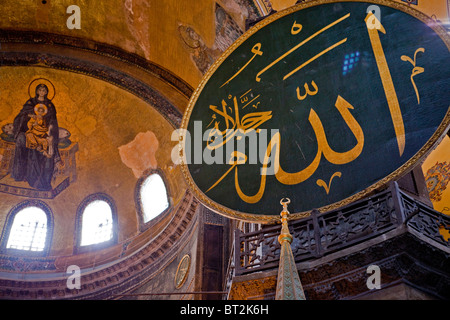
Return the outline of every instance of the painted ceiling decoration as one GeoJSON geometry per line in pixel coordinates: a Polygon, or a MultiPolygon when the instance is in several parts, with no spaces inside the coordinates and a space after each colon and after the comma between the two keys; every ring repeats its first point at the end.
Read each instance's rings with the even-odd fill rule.
{"type": "MultiPolygon", "coordinates": [[[[183,106],[193,89],[185,82],[168,71],[135,54],[131,54],[119,48],[89,40],[41,32],[0,30],[2,49],[0,53],[2,75],[0,80],[5,88],[12,82],[19,84],[15,90],[2,90],[2,109],[0,113],[2,130],[2,138],[0,142],[1,168],[0,189],[4,210],[11,213],[10,205],[22,201],[26,197],[50,202],[54,214],[59,215],[62,203],[69,201],[68,211],[75,212],[79,202],[91,193],[106,192],[117,202],[119,222],[132,213],[137,224],[136,209],[123,209],[136,207],[135,190],[139,177],[148,169],[162,169],[170,191],[171,203],[176,206],[184,195],[182,177],[177,168],[172,168],[170,156],[171,145],[170,132],[180,124],[183,106]],[[50,168],[46,174],[29,174],[32,179],[46,177],[47,185],[38,185],[26,178],[16,177],[12,173],[15,159],[14,122],[21,109],[24,142],[29,148],[32,131],[28,130],[30,113],[36,118],[34,105],[25,108],[27,101],[37,101],[37,84],[46,84],[48,102],[41,104],[46,110],[56,110],[58,127],[58,143],[51,146],[64,165],[60,168],[50,168]],[[128,120],[134,119],[134,126],[125,125],[128,120]],[[96,187],[88,182],[92,179],[96,180],[96,187]],[[103,174],[97,169],[100,165],[104,169],[103,174]],[[111,180],[113,170],[116,177],[111,180]]],[[[34,147],[33,153],[45,159],[50,150],[47,137],[34,147]]],[[[132,223],[119,228],[119,242],[137,234],[132,223]]],[[[65,240],[59,247],[53,245],[49,255],[71,252],[69,241],[65,240]]],[[[58,223],[54,232],[60,235],[54,237],[54,241],[62,236],[58,223]]],[[[51,125],[48,121],[41,126],[45,131],[51,125]]],[[[48,162],[53,163],[56,158],[51,156],[48,162]]],[[[26,166],[17,171],[27,172],[26,166]]],[[[75,226],[75,219],[72,224],[63,227],[75,226]]],[[[26,153],[22,160],[30,157],[26,153]]],[[[36,161],[37,167],[43,161],[36,161]]]]}
{"type": "Polygon", "coordinates": [[[437,202],[442,200],[442,192],[446,189],[448,184],[450,180],[450,164],[444,161],[443,163],[438,162],[432,167],[427,171],[427,175],[425,177],[427,184],[427,188],[429,192],[431,200],[437,202]]]}
{"type": "Polygon", "coordinates": [[[186,98],[190,97],[193,88],[166,70],[136,55],[128,53],[116,47],[82,39],[40,32],[3,30],[0,29],[0,40],[5,50],[0,52],[1,66],[39,66],[85,74],[113,84],[136,95],[143,100],[147,101],[174,125],[178,126],[181,121],[181,112],[175,107],[163,96],[150,86],[123,72],[109,68],[105,65],[101,65],[96,62],[87,60],[85,56],[76,55],[73,59],[67,55],[68,50],[73,52],[82,51],[91,51],[96,55],[112,58],[143,69],[154,77],[160,78],[174,87],[186,98]],[[8,44],[14,45],[19,43],[26,45],[21,47],[21,52],[8,50],[8,44]],[[48,46],[55,47],[56,50],[49,50],[48,46]]]}

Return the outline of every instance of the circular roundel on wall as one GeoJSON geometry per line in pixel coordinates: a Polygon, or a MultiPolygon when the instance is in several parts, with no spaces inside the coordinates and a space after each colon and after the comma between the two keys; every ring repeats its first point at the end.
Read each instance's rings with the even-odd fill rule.
{"type": "Polygon", "coordinates": [[[178,265],[174,280],[175,284],[175,287],[178,289],[182,287],[186,280],[189,273],[191,260],[190,255],[186,254],[182,258],[178,265]]]}
{"type": "Polygon", "coordinates": [[[247,31],[211,67],[192,96],[182,122],[180,153],[183,158],[182,169],[188,184],[202,202],[215,212],[238,219],[271,223],[279,218],[281,198],[291,198],[289,209],[292,219],[306,217],[313,208],[322,211],[334,209],[359,199],[399,177],[419,162],[442,137],[449,123],[450,90],[449,35],[436,21],[401,3],[382,0],[358,1],[321,0],[303,3],[272,15],[247,31]]]}

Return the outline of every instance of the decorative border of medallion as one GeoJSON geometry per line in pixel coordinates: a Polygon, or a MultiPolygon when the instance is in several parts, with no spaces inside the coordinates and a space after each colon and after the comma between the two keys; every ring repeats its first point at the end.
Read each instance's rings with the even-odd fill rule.
{"type": "Polygon", "coordinates": [[[178,265],[175,275],[174,280],[175,287],[176,289],[180,289],[182,287],[186,280],[188,276],[190,269],[191,259],[189,254],[185,254],[182,258],[178,265]]]}

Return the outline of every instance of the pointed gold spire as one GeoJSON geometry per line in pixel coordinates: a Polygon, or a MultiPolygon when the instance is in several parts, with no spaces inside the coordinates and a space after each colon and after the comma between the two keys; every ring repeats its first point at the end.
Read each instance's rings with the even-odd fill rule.
{"type": "Polygon", "coordinates": [[[291,245],[293,238],[289,231],[287,220],[289,213],[287,206],[291,200],[287,198],[283,198],[279,203],[284,207],[280,214],[281,216],[282,228],[278,240],[281,246],[280,258],[275,299],[278,300],[306,300],[293,255],[291,245]]]}

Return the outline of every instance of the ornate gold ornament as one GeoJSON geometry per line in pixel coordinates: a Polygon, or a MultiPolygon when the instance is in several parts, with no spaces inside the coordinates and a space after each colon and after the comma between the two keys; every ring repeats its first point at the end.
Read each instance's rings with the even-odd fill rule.
{"type": "Polygon", "coordinates": [[[190,264],[191,260],[189,254],[185,254],[182,258],[178,265],[174,280],[174,282],[176,289],[178,289],[182,287],[187,278],[190,268],[190,264]]]}

